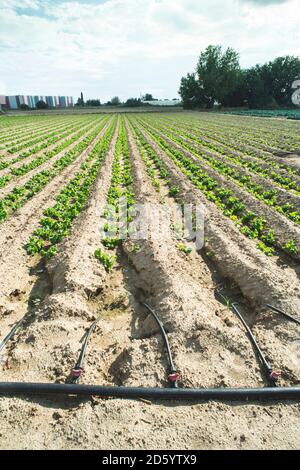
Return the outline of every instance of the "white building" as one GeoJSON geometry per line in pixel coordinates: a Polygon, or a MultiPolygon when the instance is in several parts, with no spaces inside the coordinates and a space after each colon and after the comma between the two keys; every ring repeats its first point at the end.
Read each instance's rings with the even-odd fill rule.
{"type": "Polygon", "coordinates": [[[143,101],[143,103],[155,106],[174,106],[179,104],[182,102],[178,99],[171,100],[165,99],[167,100],[159,100],[147,101],[143,101]]]}
{"type": "Polygon", "coordinates": [[[2,105],[5,105],[6,103],[6,99],[5,95],[0,95],[0,112],[2,109],[2,105]]]}

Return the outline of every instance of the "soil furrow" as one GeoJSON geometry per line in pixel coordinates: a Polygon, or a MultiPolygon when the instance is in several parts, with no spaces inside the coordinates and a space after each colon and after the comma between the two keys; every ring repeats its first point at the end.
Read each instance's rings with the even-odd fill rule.
{"type": "MultiPolygon", "coordinates": [[[[9,354],[11,361],[11,367],[7,373],[14,375],[19,373],[19,367],[26,370],[30,366],[32,380],[48,380],[65,381],[72,368],[75,364],[82,336],[97,312],[94,307],[90,308],[89,299],[100,284],[102,270],[93,254],[99,242],[99,229],[97,221],[101,214],[106,200],[105,196],[110,180],[111,165],[116,137],[115,135],[103,166],[93,187],[87,208],[82,213],[75,222],[70,237],[60,245],[58,254],[44,267],[44,273],[35,277],[31,274],[31,296],[33,291],[37,294],[37,288],[41,283],[41,276],[47,276],[50,288],[39,304],[33,319],[19,335],[18,340],[10,345],[9,354]],[[43,362],[39,356],[34,362],[31,353],[33,346],[35,350],[43,351],[43,362]],[[53,341],[49,344],[49,336],[53,336],[53,341]],[[33,337],[35,338],[33,342],[27,340],[33,337]]],[[[39,257],[30,258],[31,263],[36,267],[40,264],[39,257]]],[[[30,234],[28,230],[26,237],[30,234]]]]}
{"type": "MultiPolygon", "coordinates": [[[[216,170],[204,162],[201,161],[190,152],[169,138],[162,135],[165,140],[189,158],[207,174],[220,184],[221,187],[225,187],[229,189],[245,204],[248,209],[253,211],[261,217],[267,219],[269,228],[274,231],[276,238],[277,246],[282,249],[288,240],[295,240],[297,246],[300,248],[300,229],[280,214],[272,210],[272,208],[268,206],[253,196],[228,178],[222,175],[216,170]]],[[[300,250],[296,253],[290,255],[296,259],[300,259],[300,250]]]]}
{"type": "Polygon", "coordinates": [[[73,142],[70,146],[63,150],[47,161],[43,164],[32,170],[22,176],[12,180],[4,188],[0,190],[0,198],[3,198],[13,191],[16,186],[16,180],[18,187],[23,186],[34,176],[40,173],[41,171],[51,169],[54,163],[75,147],[93,132],[99,125],[99,123],[97,123],[81,136],[77,141],[73,142]]]}
{"type": "MultiPolygon", "coordinates": [[[[82,127],[88,127],[91,123],[91,121],[85,121],[87,122],[75,123],[66,123],[58,129],[51,131],[47,134],[47,137],[31,147],[23,149],[18,152],[14,154],[8,154],[1,159],[1,163],[7,163],[10,167],[13,166],[22,165],[23,161],[28,162],[31,157],[36,155],[41,152],[46,151],[53,147],[63,139],[68,138],[70,134],[74,134],[82,127]],[[46,146],[39,151],[35,151],[35,148],[42,144],[46,144],[46,146]],[[47,145],[47,140],[51,140],[54,142],[47,145]],[[18,162],[13,163],[16,158],[21,158],[18,162]],[[26,154],[30,152],[29,156],[26,154]],[[22,155],[24,152],[26,155],[22,155]]],[[[1,174],[8,169],[6,168],[1,170],[1,174]]]]}
{"type": "MultiPolygon", "coordinates": [[[[208,131],[203,135],[194,133],[195,130],[188,127],[186,129],[190,136],[202,140],[204,147],[206,143],[208,147],[212,144],[217,146],[226,152],[225,158],[229,160],[229,156],[241,158],[245,162],[257,164],[264,169],[271,172],[276,172],[283,176],[288,178],[291,177],[294,179],[298,186],[300,186],[300,174],[290,174],[286,168],[278,168],[278,165],[272,165],[280,162],[273,161],[273,154],[265,152],[264,155],[267,159],[262,159],[262,152],[255,147],[248,146],[244,141],[240,142],[236,140],[231,140],[229,136],[225,136],[224,133],[220,136],[211,135],[208,131]]],[[[256,174],[250,167],[249,170],[252,174],[256,174]]],[[[283,161],[282,164],[287,165],[287,161],[283,161]]],[[[296,171],[298,171],[298,167],[295,167],[296,171]]]]}
{"type": "MultiPolygon", "coordinates": [[[[59,145],[71,139],[79,133],[79,127],[73,130],[74,125],[66,132],[62,133],[60,138],[53,143],[46,147],[25,157],[18,161],[14,163],[9,163],[8,167],[0,171],[0,177],[11,174],[11,170],[15,170],[23,166],[23,165],[27,165],[31,163],[38,157],[42,155],[46,152],[52,151],[54,149],[59,145]]],[[[91,126],[91,123],[87,123],[86,125],[81,125],[80,130],[89,129],[95,126],[91,126]]],[[[16,179],[16,175],[12,175],[12,178],[16,179]]],[[[66,149],[68,150],[69,145],[66,149]]]]}
{"type": "Polygon", "coordinates": [[[0,245],[2,247],[0,261],[0,271],[2,315],[8,322],[14,321],[17,316],[19,320],[26,310],[26,304],[24,304],[24,297],[29,296],[28,292],[33,281],[30,273],[36,265],[37,260],[29,257],[26,252],[25,245],[33,231],[37,226],[45,208],[55,202],[56,195],[60,192],[62,185],[65,185],[73,176],[94,146],[98,140],[104,134],[105,130],[104,128],[96,139],[71,165],[66,168],[57,176],[38,194],[34,198],[30,200],[10,219],[1,224],[0,245]],[[20,292],[22,302],[18,302],[14,303],[14,297],[9,295],[15,291],[20,292]]]}
{"type": "MultiPolygon", "coordinates": [[[[294,269],[275,256],[269,258],[257,249],[256,241],[246,238],[229,218],[195,186],[165,151],[158,144],[151,133],[169,121],[181,128],[183,122],[216,139],[227,134],[239,144],[238,137],[257,146],[257,153],[264,145],[274,149],[295,147],[298,139],[295,125],[245,117],[239,118],[212,113],[183,113],[141,119],[139,115],[120,115],[110,127],[111,119],[85,151],[0,226],[0,340],[4,337],[15,322],[25,315],[26,321],[0,354],[2,381],[69,383],[88,327],[98,319],[87,348],[79,383],[117,386],[168,387],[169,368],[160,331],[142,302],[147,302],[159,316],[167,332],[175,365],[180,373],[179,387],[265,387],[267,380],[243,326],[230,308],[231,302],[237,302],[244,319],[251,328],[263,352],[273,368],[283,372],[278,384],[284,386],[299,385],[299,327],[267,309],[264,304],[270,303],[299,318],[300,304],[300,284],[294,269]],[[197,250],[193,241],[177,238],[173,232],[159,233],[158,214],[142,217],[154,230],[151,236],[134,237],[130,229],[125,240],[114,239],[100,231],[108,212],[107,201],[116,206],[119,197],[126,198],[130,211],[135,209],[134,202],[174,212],[169,223],[179,231],[177,217],[183,203],[201,206],[204,212],[204,247],[197,250]],[[53,222],[51,235],[64,235],[54,240],[57,253],[50,259],[27,255],[25,245],[47,213],[53,222]],[[97,252],[117,258],[109,269],[97,252]],[[222,288],[229,301],[224,306],[216,295],[216,288],[222,288]],[[72,221],[67,231],[58,229],[64,226],[65,218],[72,221]],[[89,164],[80,167],[94,149],[89,164]],[[103,144],[94,148],[101,136],[103,144]],[[43,211],[56,205],[52,213],[43,211]],[[144,128],[140,121],[150,123],[144,128]]],[[[32,398],[0,396],[1,448],[72,449],[163,449],[274,449],[299,448],[299,405],[291,402],[280,403],[164,402],[145,400],[36,396],[32,398]]],[[[250,208],[254,206],[253,197],[228,179],[218,177],[219,185],[236,190],[250,208]]],[[[11,118],[10,126],[4,127],[4,135],[17,119],[35,124],[39,117],[11,118]]],[[[215,178],[217,172],[194,156],[195,161],[215,178]]],[[[120,223],[120,211],[107,225],[120,223]]],[[[286,225],[282,224],[281,233],[287,233],[286,225]]],[[[258,175],[254,180],[263,183],[263,178],[258,175]]]]}
{"type": "MultiPolygon", "coordinates": [[[[181,134],[180,130],[177,130],[176,135],[193,147],[196,151],[200,152],[200,159],[202,154],[209,156],[207,157],[217,158],[217,159],[236,171],[241,175],[250,177],[252,182],[265,188],[265,190],[275,190],[277,193],[277,199],[279,204],[283,205],[289,203],[299,210],[300,206],[300,198],[294,194],[293,190],[284,189],[275,181],[273,181],[266,176],[254,172],[250,169],[232,161],[225,155],[214,150],[210,150],[189,138],[181,134]]],[[[231,149],[230,154],[237,156],[244,159],[244,155],[240,152],[233,152],[231,149]]],[[[219,145],[221,150],[224,146],[219,145]]]]}
{"type": "Polygon", "coordinates": [[[2,150],[6,152],[6,156],[10,156],[12,158],[19,156],[19,154],[29,149],[32,145],[36,145],[37,138],[38,139],[44,142],[48,139],[48,134],[56,131],[58,132],[66,126],[67,122],[66,120],[63,124],[60,123],[59,125],[55,124],[49,127],[45,127],[41,132],[36,132],[31,135],[27,138],[23,139],[22,137],[12,141],[9,141],[9,145],[5,146],[2,150]],[[9,150],[16,147],[18,148],[22,145],[22,149],[16,151],[11,153],[9,150]]]}
{"type": "MultiPolygon", "coordinates": [[[[145,285],[153,277],[155,284],[148,286],[148,291],[167,322],[169,331],[177,338],[183,335],[195,339],[195,345],[200,341],[200,356],[196,364],[201,363],[201,369],[205,371],[205,376],[208,382],[196,386],[210,386],[211,371],[214,378],[222,375],[221,371],[224,366],[227,387],[227,380],[235,382],[237,371],[225,370],[227,364],[234,364],[238,358],[241,366],[241,377],[245,380],[246,373],[259,381],[264,374],[257,366],[257,358],[253,357],[253,351],[249,352],[249,340],[239,321],[229,309],[220,307],[220,303],[216,302],[214,290],[222,284],[227,290],[227,294],[240,303],[240,309],[249,325],[253,326],[263,350],[274,366],[283,372],[282,379],[286,386],[291,383],[298,384],[299,366],[296,361],[295,348],[298,336],[297,326],[285,321],[282,317],[277,318],[269,314],[263,309],[251,307],[248,303],[236,290],[233,284],[229,290],[227,280],[222,277],[217,263],[210,262],[210,271],[207,265],[207,259],[202,250],[197,254],[194,249],[190,255],[179,254],[174,241],[167,241],[167,255],[164,259],[164,265],[160,266],[157,256],[153,255],[151,248],[148,244],[136,268],[142,275],[145,285]],[[178,300],[179,293],[183,291],[186,296],[185,300],[181,300],[175,311],[167,312],[172,299],[178,300]],[[162,276],[170,276],[174,284],[178,275],[177,286],[173,289],[165,288],[171,284],[163,281],[162,276]],[[151,276],[149,267],[153,258],[158,265],[156,275],[151,276]],[[211,344],[211,340],[216,348],[207,355],[205,345],[211,344]],[[213,339],[217,330],[216,338],[221,338],[220,345],[217,346],[218,341],[213,339]],[[220,358],[214,356],[214,351],[218,351],[220,358]],[[224,322],[224,326],[218,325],[220,319],[224,322]],[[222,357],[226,357],[226,364],[222,363],[222,357]],[[238,327],[239,335],[232,327],[238,327]],[[226,345],[226,351],[222,350],[222,345],[226,345]],[[201,334],[191,332],[199,331],[199,324],[201,334]],[[164,295],[170,293],[167,300],[164,295]],[[207,360],[207,371],[205,367],[205,360],[207,360]],[[221,368],[217,373],[218,364],[221,368]],[[201,294],[198,293],[201,284],[201,294]],[[239,348],[234,348],[237,343],[239,348]],[[191,325],[194,320],[195,324],[191,325]]],[[[136,190],[138,194],[145,194],[144,199],[151,202],[158,201],[157,192],[147,184],[145,173],[142,168],[138,151],[131,136],[131,144],[134,150],[135,158],[135,180],[139,185],[136,190]]],[[[180,356],[184,359],[178,368],[186,367],[190,360],[189,355],[190,349],[184,354],[184,347],[181,343],[180,349],[180,356]]],[[[129,249],[128,254],[134,265],[136,254],[132,254],[129,249]]],[[[167,188],[165,188],[165,202],[170,204],[170,199],[166,196],[167,188]]],[[[164,251],[165,247],[158,243],[159,250],[164,251]]],[[[194,357],[196,347],[191,342],[194,357]]],[[[182,194],[183,202],[186,195],[182,194]]],[[[190,377],[189,381],[195,386],[190,377]]],[[[165,182],[161,181],[162,187],[165,182]]]]}
{"type": "Polygon", "coordinates": [[[206,250],[210,252],[221,273],[226,277],[237,283],[243,294],[254,306],[261,306],[267,303],[276,302],[284,308],[291,311],[297,315],[299,310],[300,304],[298,295],[299,291],[299,282],[295,273],[286,266],[280,267],[262,253],[258,251],[254,242],[244,237],[232,222],[225,217],[214,205],[205,198],[201,192],[195,188],[169,160],[167,156],[145,131],[140,129],[144,136],[163,161],[174,184],[181,189],[180,196],[186,201],[194,204],[202,203],[206,209],[206,221],[205,225],[206,241],[206,250]]]}

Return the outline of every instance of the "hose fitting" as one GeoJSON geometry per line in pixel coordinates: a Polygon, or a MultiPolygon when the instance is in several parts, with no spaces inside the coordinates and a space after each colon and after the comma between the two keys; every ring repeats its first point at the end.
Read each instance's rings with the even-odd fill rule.
{"type": "Polygon", "coordinates": [[[272,370],[270,373],[270,379],[275,382],[277,382],[281,376],[281,371],[277,371],[273,370],[275,371],[272,370]]]}
{"type": "Polygon", "coordinates": [[[71,377],[74,379],[79,379],[81,376],[83,372],[84,371],[82,367],[76,367],[72,369],[71,373],[71,377]]]}
{"type": "Polygon", "coordinates": [[[172,372],[168,375],[168,380],[170,384],[173,388],[177,388],[178,386],[177,381],[180,376],[179,371],[178,373],[175,369],[174,371],[170,371],[172,372]]]}

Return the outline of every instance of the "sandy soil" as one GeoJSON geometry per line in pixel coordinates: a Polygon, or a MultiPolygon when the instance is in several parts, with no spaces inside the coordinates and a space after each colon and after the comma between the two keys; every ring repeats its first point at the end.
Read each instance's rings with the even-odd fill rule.
{"type": "MultiPolygon", "coordinates": [[[[1,161],[9,164],[10,165],[6,168],[0,171],[0,177],[10,172],[10,168],[17,168],[21,166],[25,163],[27,164],[33,160],[36,157],[46,151],[53,150],[57,146],[63,142],[75,136],[80,129],[88,128],[89,122],[82,122],[78,124],[67,125],[65,124],[58,129],[54,131],[54,134],[50,138],[54,136],[56,140],[55,142],[48,145],[43,149],[39,151],[36,151],[35,146],[23,149],[15,154],[9,154],[1,159],[1,161]],[[13,163],[14,159],[18,157],[21,153],[30,150],[31,153],[17,162],[13,163]]],[[[43,135],[38,145],[41,144],[47,144],[49,139],[48,133],[45,137],[45,139],[43,135]]]]}
{"type": "MultiPolygon", "coordinates": [[[[276,190],[278,203],[282,205],[288,203],[292,204],[295,208],[300,209],[300,204],[299,197],[292,192],[282,188],[273,181],[257,173],[253,173],[248,169],[231,161],[227,156],[230,155],[240,157],[244,155],[240,152],[234,151],[228,151],[228,148],[226,148],[226,155],[224,155],[215,151],[209,150],[203,146],[199,145],[189,138],[183,137],[179,131],[178,135],[185,141],[186,141],[195,148],[196,151],[200,151],[200,155],[206,155],[217,159],[236,171],[241,175],[251,177],[251,181],[256,184],[263,186],[265,190],[276,190]]],[[[222,148],[222,145],[218,144],[221,148],[222,148]]]]}
{"type": "MultiPolygon", "coordinates": [[[[239,186],[235,181],[220,174],[207,163],[194,156],[192,153],[186,150],[180,145],[174,142],[164,135],[165,140],[181,151],[181,153],[188,157],[207,174],[219,183],[220,186],[231,190],[235,195],[240,200],[251,210],[252,210],[261,217],[265,217],[267,219],[269,227],[273,230],[276,235],[276,242],[278,247],[282,249],[285,243],[286,238],[295,240],[296,245],[300,248],[300,231],[298,227],[284,216],[275,211],[270,207],[247,192],[244,188],[239,186]]],[[[298,260],[300,259],[300,254],[296,253],[293,257],[298,260]]]]}
{"type": "MultiPolygon", "coordinates": [[[[300,182],[299,175],[299,165],[292,159],[293,155],[288,154],[283,158],[278,156],[276,152],[280,153],[279,149],[274,149],[266,147],[261,148],[260,142],[256,142],[256,146],[247,139],[247,141],[242,140],[237,142],[235,137],[228,135],[224,136],[224,132],[208,132],[205,129],[203,134],[202,130],[192,126],[192,129],[185,123],[179,125],[178,130],[183,129],[187,129],[192,137],[200,137],[203,142],[216,144],[220,150],[224,150],[225,154],[234,156],[237,155],[242,157],[245,161],[257,163],[264,168],[269,169],[272,165],[273,162],[278,163],[287,164],[293,168],[298,172],[298,175],[294,175],[295,180],[299,183],[300,182]],[[262,160],[262,156],[265,158],[262,160]]],[[[289,176],[285,168],[276,168],[276,172],[280,173],[283,176],[289,176]]],[[[171,120],[173,127],[175,123],[171,120]]]]}
{"type": "MultiPolygon", "coordinates": [[[[29,132],[24,134],[23,132],[21,133],[13,134],[12,138],[9,138],[5,144],[1,143],[1,147],[5,150],[15,146],[19,146],[20,144],[24,145],[24,150],[28,149],[32,145],[36,145],[32,143],[35,142],[37,138],[41,138],[45,137],[54,130],[59,131],[62,126],[66,125],[67,121],[61,121],[58,123],[53,123],[49,127],[49,124],[45,127],[33,129],[29,129],[29,132]]],[[[10,153],[7,155],[16,155],[10,153]]]]}
{"type": "Polygon", "coordinates": [[[39,171],[50,169],[54,163],[58,160],[69,151],[73,149],[79,142],[83,140],[91,134],[99,126],[100,122],[98,121],[83,127],[84,133],[78,140],[72,143],[67,147],[52,157],[44,163],[40,165],[34,169],[23,175],[17,176],[12,176],[11,180],[2,188],[0,190],[0,198],[4,197],[12,191],[17,185],[21,186],[27,183],[32,177],[41,172],[39,171]]]}

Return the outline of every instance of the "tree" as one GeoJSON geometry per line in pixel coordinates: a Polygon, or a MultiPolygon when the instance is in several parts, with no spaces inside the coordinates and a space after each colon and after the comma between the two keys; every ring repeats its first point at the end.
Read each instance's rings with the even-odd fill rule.
{"type": "Polygon", "coordinates": [[[241,70],[236,77],[235,85],[230,92],[229,92],[224,96],[222,101],[222,105],[226,107],[239,107],[247,105],[247,96],[246,79],[245,71],[241,70]]]}
{"type": "Polygon", "coordinates": [[[291,105],[291,98],[293,93],[292,86],[293,82],[298,78],[300,78],[300,60],[298,57],[290,56],[285,56],[283,57],[279,57],[265,65],[262,69],[265,85],[269,93],[276,101],[279,106],[287,106],[291,105]]]}
{"type": "Polygon", "coordinates": [[[205,51],[201,53],[195,72],[182,78],[179,92],[185,108],[210,107],[217,103],[222,106],[234,107],[247,105],[251,108],[259,108],[285,106],[291,106],[294,93],[293,85],[297,79],[300,79],[300,58],[292,56],[279,57],[263,65],[258,65],[246,70],[240,69],[238,53],[229,47],[223,52],[221,46],[208,46],[205,51]]]}
{"type": "Polygon", "coordinates": [[[90,99],[92,100],[87,100],[86,102],[86,106],[101,106],[101,103],[99,99],[90,99]]]}
{"type": "Polygon", "coordinates": [[[212,107],[217,102],[223,105],[225,103],[227,96],[231,94],[236,89],[240,74],[239,56],[238,53],[231,48],[227,48],[225,52],[223,52],[221,46],[216,46],[210,45],[200,55],[196,69],[199,85],[204,91],[208,103],[208,107],[212,107]]]}
{"type": "Polygon", "coordinates": [[[261,66],[257,65],[256,66],[244,71],[245,94],[246,100],[247,105],[251,108],[259,108],[270,107],[272,104],[272,97],[268,91],[261,66]]]}
{"type": "Polygon", "coordinates": [[[142,102],[141,99],[137,98],[131,98],[127,99],[127,100],[125,104],[126,107],[137,107],[142,106],[142,102]]]}
{"type": "Polygon", "coordinates": [[[293,83],[297,77],[300,77],[300,62],[299,58],[291,56],[284,57],[280,57],[261,66],[257,65],[246,71],[246,88],[247,102],[250,108],[256,108],[286,106],[290,106],[292,102],[293,89],[292,88],[293,83]]]}
{"type": "Polygon", "coordinates": [[[143,96],[142,100],[145,101],[154,101],[153,95],[149,93],[147,93],[143,96]]]}
{"type": "Polygon", "coordinates": [[[77,106],[84,106],[85,104],[83,96],[83,95],[82,91],[81,94],[77,101],[78,102],[74,105],[77,106]]]}
{"type": "Polygon", "coordinates": [[[30,109],[28,105],[26,104],[21,104],[20,107],[20,109],[26,111],[30,109]]]}
{"type": "Polygon", "coordinates": [[[205,96],[204,91],[201,87],[196,77],[195,73],[189,74],[188,72],[187,76],[182,78],[180,86],[179,93],[181,97],[184,109],[190,109],[207,106],[208,102],[205,96]]]}
{"type": "Polygon", "coordinates": [[[40,101],[37,101],[36,106],[37,109],[46,109],[48,108],[48,104],[42,100],[38,100],[40,101]]]}
{"type": "Polygon", "coordinates": [[[116,96],[112,98],[110,102],[112,104],[110,105],[117,106],[121,104],[120,100],[118,96],[116,96]]]}

